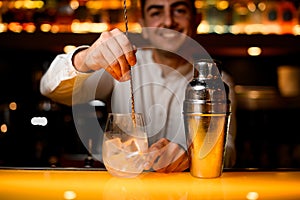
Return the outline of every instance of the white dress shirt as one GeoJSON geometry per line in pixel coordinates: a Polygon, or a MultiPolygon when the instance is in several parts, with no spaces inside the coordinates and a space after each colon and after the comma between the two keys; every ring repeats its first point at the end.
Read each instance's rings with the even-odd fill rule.
{"type": "MultiPolygon", "coordinates": [[[[146,124],[146,129],[149,139],[149,145],[163,137],[182,146],[186,149],[186,144],[182,112],[186,86],[193,76],[193,71],[189,62],[176,70],[173,70],[167,66],[161,66],[153,61],[151,49],[138,49],[136,54],[137,58],[137,64],[131,69],[135,104],[135,113],[142,113],[146,124]]],[[[93,73],[81,73],[76,70],[72,63],[72,57],[75,51],[66,54],[58,55],[42,78],[40,86],[40,90],[42,94],[61,103],[70,104],[74,104],[96,99],[102,100],[111,106],[111,111],[117,113],[131,113],[131,98],[130,81],[123,82],[119,82],[114,79],[103,69],[93,73]],[[76,81],[74,84],[71,80],[76,81]]],[[[227,147],[232,148],[234,153],[234,139],[235,135],[234,131],[230,131],[227,143],[227,147]]]]}

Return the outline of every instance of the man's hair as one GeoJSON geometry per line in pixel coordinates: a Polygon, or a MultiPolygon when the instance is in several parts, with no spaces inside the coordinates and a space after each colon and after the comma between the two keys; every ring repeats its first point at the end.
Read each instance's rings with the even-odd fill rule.
{"type": "MultiPolygon", "coordinates": [[[[141,14],[143,18],[144,16],[144,11],[145,5],[147,0],[140,0],[140,4],[141,14]]],[[[191,4],[191,7],[193,15],[196,15],[197,13],[195,5],[195,0],[189,0],[191,4]]]]}

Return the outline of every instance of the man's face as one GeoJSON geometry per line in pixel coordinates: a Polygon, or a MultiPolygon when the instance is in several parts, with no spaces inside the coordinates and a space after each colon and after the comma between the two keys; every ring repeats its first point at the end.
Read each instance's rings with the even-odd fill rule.
{"type": "Polygon", "coordinates": [[[192,36],[195,31],[195,27],[194,24],[196,20],[192,12],[192,6],[190,0],[146,0],[145,6],[143,9],[144,17],[141,21],[142,26],[147,28],[143,30],[144,37],[150,41],[155,47],[171,51],[176,51],[180,47],[184,40],[183,35],[192,36]]]}

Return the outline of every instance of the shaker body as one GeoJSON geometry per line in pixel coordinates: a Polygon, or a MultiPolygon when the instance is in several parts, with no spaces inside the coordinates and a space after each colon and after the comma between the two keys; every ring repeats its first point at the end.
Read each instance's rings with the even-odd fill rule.
{"type": "Polygon", "coordinates": [[[216,64],[213,60],[200,60],[194,63],[194,79],[189,84],[186,89],[186,93],[183,110],[186,139],[188,149],[188,153],[190,165],[190,172],[192,176],[202,178],[213,178],[218,177],[222,174],[226,140],[229,122],[230,120],[230,103],[227,97],[226,89],[216,64]]]}
{"type": "Polygon", "coordinates": [[[221,175],[223,168],[224,153],[226,139],[227,125],[230,119],[230,115],[225,113],[223,114],[206,114],[197,113],[193,114],[185,114],[185,124],[187,124],[186,131],[187,133],[186,138],[188,146],[188,151],[190,162],[190,171],[191,175],[195,177],[206,178],[213,178],[218,177],[221,175]]]}

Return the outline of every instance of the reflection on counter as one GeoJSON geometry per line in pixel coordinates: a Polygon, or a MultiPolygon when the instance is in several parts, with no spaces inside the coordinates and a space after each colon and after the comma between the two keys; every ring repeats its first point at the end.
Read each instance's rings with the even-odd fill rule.
{"type": "Polygon", "coordinates": [[[41,170],[33,169],[0,169],[1,176],[0,183],[0,200],[17,199],[36,199],[51,200],[55,199],[76,200],[84,199],[97,200],[102,199],[106,200],[115,199],[146,199],[150,200],[165,199],[175,200],[180,199],[200,199],[231,200],[238,199],[255,200],[262,199],[267,200],[298,199],[300,195],[300,184],[299,180],[300,176],[300,171],[255,171],[255,170],[231,172],[224,172],[220,178],[206,179],[193,178],[188,172],[174,173],[170,173],[166,174],[162,173],[145,172],[135,178],[130,179],[113,177],[105,171],[64,169],[66,170],[56,169],[58,170],[48,169],[41,170]]]}

